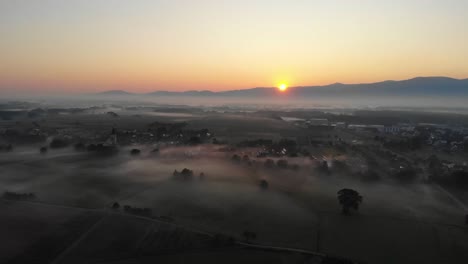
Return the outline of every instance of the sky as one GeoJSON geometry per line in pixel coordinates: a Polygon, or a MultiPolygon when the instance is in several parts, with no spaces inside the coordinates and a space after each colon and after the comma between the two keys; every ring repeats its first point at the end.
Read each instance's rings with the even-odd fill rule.
{"type": "Polygon", "coordinates": [[[444,76],[468,79],[468,0],[322,0],[102,0],[0,0],[0,93],[76,93],[120,89],[136,92],[145,92],[159,90],[179,91],[188,90],[225,90],[275,86],[282,83],[292,86],[321,85],[333,83],[358,83],[407,79],[418,76],[444,76]]]}

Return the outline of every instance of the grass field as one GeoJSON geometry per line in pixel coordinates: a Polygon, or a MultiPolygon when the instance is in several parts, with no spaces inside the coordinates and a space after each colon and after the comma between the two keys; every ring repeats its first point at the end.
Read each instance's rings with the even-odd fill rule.
{"type": "MultiPolygon", "coordinates": [[[[20,146],[10,153],[0,153],[0,191],[37,194],[36,202],[0,201],[0,263],[50,262],[55,259],[57,263],[125,263],[139,257],[143,262],[160,261],[176,262],[185,257],[211,262],[221,255],[233,262],[244,262],[249,254],[251,260],[269,262],[305,260],[301,257],[268,252],[263,254],[236,248],[214,250],[206,235],[191,231],[196,230],[211,234],[222,234],[243,240],[243,231],[256,232],[255,242],[265,245],[303,249],[351,258],[369,263],[456,263],[460,259],[468,259],[468,230],[464,223],[465,210],[446,193],[428,183],[400,184],[385,179],[374,183],[365,183],[349,174],[322,175],[316,172],[313,161],[306,157],[290,158],[288,162],[300,164],[300,170],[265,169],[263,165],[265,158],[255,158],[254,149],[236,149],[231,152],[221,151],[222,146],[206,144],[195,146],[162,147],[157,155],[149,153],[155,147],[138,145],[122,147],[117,155],[104,158],[77,152],[69,148],[49,151],[46,155],[40,155],[36,147],[20,146]],[[359,212],[351,216],[343,216],[335,194],[342,188],[357,189],[364,198],[359,212]],[[109,208],[114,202],[135,207],[152,209],[153,220],[127,214],[121,209],[112,212],[109,208]],[[248,153],[257,162],[251,166],[235,164],[229,160],[234,152],[241,155],[248,153]],[[194,179],[186,181],[173,179],[172,172],[188,168],[194,171],[194,179]],[[138,156],[130,156],[130,148],[140,148],[143,152],[138,156]],[[268,190],[259,189],[260,179],[268,180],[268,190]],[[162,216],[174,220],[173,224],[154,221],[162,216]]],[[[176,118],[190,119],[190,127],[196,129],[207,127],[217,135],[234,141],[262,138],[277,139],[290,136],[298,138],[327,138],[328,131],[301,129],[289,123],[269,117],[229,114],[222,117],[214,113],[206,115],[170,115],[159,113],[152,116],[134,117],[125,114],[118,119],[119,128],[145,129],[148,123],[176,118]]],[[[84,123],[87,130],[94,131],[109,130],[117,121],[104,115],[93,118],[78,115],[71,118],[57,116],[47,121],[49,126],[66,127],[84,123]]],[[[356,164],[361,159],[351,152],[343,155],[329,147],[311,147],[311,153],[317,157],[339,155],[356,164]]]]}

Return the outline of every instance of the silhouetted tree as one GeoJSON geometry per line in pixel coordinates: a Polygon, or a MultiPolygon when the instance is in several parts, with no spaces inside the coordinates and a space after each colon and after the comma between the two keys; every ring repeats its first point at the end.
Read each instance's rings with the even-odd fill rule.
{"type": "Polygon", "coordinates": [[[106,114],[111,117],[116,118],[120,116],[116,113],[114,112],[107,112],[106,114]]]}
{"type": "Polygon", "coordinates": [[[241,161],[241,157],[239,155],[235,154],[231,157],[231,160],[236,163],[240,163],[241,161]]]}
{"type": "Polygon", "coordinates": [[[39,151],[40,151],[41,154],[43,154],[47,153],[48,149],[47,147],[41,147],[39,151]]]}
{"type": "Polygon", "coordinates": [[[138,149],[132,149],[130,152],[130,154],[135,156],[140,154],[142,152],[138,149]]]}
{"type": "Polygon", "coordinates": [[[211,241],[212,245],[217,247],[228,246],[233,246],[235,242],[235,240],[232,236],[228,236],[221,234],[215,234],[212,239],[211,241]]]}
{"type": "Polygon", "coordinates": [[[49,147],[53,149],[56,148],[64,148],[68,146],[69,144],[69,142],[64,139],[60,138],[55,138],[50,142],[49,147]]]}
{"type": "Polygon", "coordinates": [[[178,180],[189,180],[193,179],[194,173],[192,170],[185,168],[180,172],[179,173],[176,169],[173,173],[174,178],[178,180]]]}
{"type": "Polygon", "coordinates": [[[13,151],[13,146],[10,144],[6,144],[8,145],[0,145],[0,151],[5,152],[9,152],[13,151]]]}
{"type": "Polygon", "coordinates": [[[85,144],[84,144],[80,142],[78,144],[77,142],[74,146],[74,149],[77,151],[85,151],[86,149],[86,148],[85,144]]]}
{"type": "Polygon", "coordinates": [[[202,141],[200,137],[198,136],[194,136],[190,137],[188,144],[189,143],[191,145],[197,145],[202,143],[202,141]]]}
{"type": "Polygon", "coordinates": [[[159,153],[159,148],[156,148],[151,151],[152,154],[156,154],[159,153]]]}
{"type": "Polygon", "coordinates": [[[317,168],[318,171],[325,174],[330,174],[329,165],[328,167],[328,162],[324,160],[320,164],[317,168]]]}
{"type": "Polygon", "coordinates": [[[269,185],[267,181],[263,179],[261,181],[260,179],[259,185],[262,190],[264,190],[268,189],[269,185]]]}
{"type": "Polygon", "coordinates": [[[32,200],[36,199],[36,195],[33,193],[19,193],[6,191],[3,195],[4,200],[5,199],[12,200],[22,200],[20,201],[28,200],[32,200]]]}
{"type": "Polygon", "coordinates": [[[112,206],[112,209],[119,209],[120,208],[120,204],[118,202],[114,202],[112,206]]]}
{"type": "Polygon", "coordinates": [[[193,171],[189,169],[185,168],[181,171],[181,173],[182,175],[188,177],[192,177],[193,175],[193,171]]]}
{"type": "Polygon", "coordinates": [[[248,243],[252,240],[256,239],[257,236],[255,232],[248,231],[244,231],[243,234],[243,236],[246,242],[248,243]]]}
{"type": "Polygon", "coordinates": [[[339,202],[342,206],[342,210],[343,214],[348,215],[350,214],[350,209],[358,210],[359,208],[360,203],[362,202],[363,198],[358,192],[352,189],[346,189],[346,188],[339,191],[338,192],[338,198],[339,202]]]}
{"type": "Polygon", "coordinates": [[[87,149],[88,152],[92,152],[97,150],[97,145],[95,144],[89,144],[86,149],[87,149]]]}

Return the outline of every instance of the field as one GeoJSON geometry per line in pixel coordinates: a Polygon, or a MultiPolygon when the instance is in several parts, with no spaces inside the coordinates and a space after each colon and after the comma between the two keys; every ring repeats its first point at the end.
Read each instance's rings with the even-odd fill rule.
{"type": "MultiPolygon", "coordinates": [[[[302,128],[268,115],[228,114],[195,112],[194,114],[157,112],[151,115],[141,111],[131,112],[117,112],[121,116],[116,119],[102,114],[63,116],[54,116],[43,121],[43,126],[49,129],[73,129],[90,133],[106,134],[115,126],[119,130],[146,130],[149,123],[181,121],[188,123],[187,128],[196,130],[207,128],[220,140],[229,140],[229,143],[215,144],[208,142],[197,145],[158,145],[158,154],[151,152],[157,145],[136,143],[120,147],[117,154],[104,157],[74,150],[71,146],[39,154],[39,144],[17,146],[13,152],[0,153],[0,190],[19,193],[33,193],[38,197],[32,202],[2,200],[0,204],[2,236],[0,255],[0,263],[24,263],[33,259],[56,263],[130,263],[137,258],[142,263],[154,261],[176,262],[180,258],[191,258],[210,263],[221,255],[233,262],[244,261],[275,262],[281,259],[288,263],[305,259],[304,255],[290,255],[283,252],[258,251],[237,246],[213,248],[212,235],[219,234],[244,242],[244,231],[254,232],[257,237],[251,241],[265,246],[308,250],[370,263],[455,263],[460,259],[468,258],[468,230],[464,224],[464,207],[431,182],[399,183],[386,179],[375,182],[364,182],[350,173],[323,174],[316,170],[317,161],[306,156],[285,157],[290,164],[298,164],[298,169],[269,169],[263,166],[267,158],[254,155],[259,148],[237,147],[237,143],[245,140],[262,138],[276,141],[282,138],[291,138],[305,142],[311,139],[325,141],[336,134],[352,140],[353,134],[314,128],[302,128]],[[359,211],[350,216],[343,216],[335,194],[342,188],[358,189],[364,199],[359,211]],[[122,209],[125,205],[152,210],[150,217],[131,214],[122,209]],[[185,168],[192,170],[194,175],[188,180],[177,179],[173,174],[174,170],[181,171],[185,168]],[[250,165],[232,162],[232,154],[249,155],[250,165]],[[268,189],[259,188],[259,180],[268,180],[268,189]],[[142,151],[140,155],[130,155],[130,150],[136,148],[142,151]],[[109,209],[115,201],[120,204],[120,209],[109,209]]],[[[360,167],[355,162],[363,159],[352,152],[342,153],[329,145],[317,146],[305,143],[312,156],[319,158],[339,158],[349,162],[351,168],[360,167]]],[[[8,121],[3,126],[12,126],[8,121]]],[[[22,126],[28,127],[23,119],[22,126]]],[[[276,161],[282,158],[272,157],[276,161]]]]}

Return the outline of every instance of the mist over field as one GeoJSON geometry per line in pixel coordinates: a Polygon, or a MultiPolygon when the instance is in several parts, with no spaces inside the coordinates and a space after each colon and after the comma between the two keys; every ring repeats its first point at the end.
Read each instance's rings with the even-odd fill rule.
{"type": "MultiPolygon", "coordinates": [[[[151,154],[149,148],[142,148],[145,154],[135,158],[123,150],[116,157],[97,158],[90,154],[76,152],[70,149],[44,155],[38,154],[36,149],[23,148],[19,153],[0,155],[2,177],[1,189],[22,192],[35,191],[42,200],[85,207],[101,207],[115,200],[126,199],[152,192],[153,188],[157,189],[156,193],[161,192],[160,188],[166,184],[170,189],[162,193],[183,199],[190,203],[191,198],[183,198],[193,186],[194,191],[200,188],[205,189],[207,195],[211,193],[223,196],[243,198],[233,190],[240,190],[260,196],[265,193],[258,188],[257,184],[262,178],[269,181],[272,192],[276,192],[300,204],[300,195],[322,196],[334,205],[317,203],[321,210],[330,211],[336,210],[335,193],[341,186],[349,186],[360,190],[366,197],[371,196],[366,203],[366,207],[373,204],[373,210],[401,210],[401,215],[419,216],[424,210],[412,208],[413,198],[423,194],[423,198],[416,203],[426,202],[433,207],[442,210],[457,209],[450,201],[437,201],[436,192],[427,188],[423,184],[411,185],[401,185],[386,179],[375,183],[366,183],[351,175],[339,173],[324,176],[314,170],[315,164],[307,158],[287,158],[289,163],[299,165],[300,169],[296,171],[286,170],[270,170],[263,167],[264,158],[255,159],[257,164],[254,168],[244,165],[234,164],[227,153],[218,150],[223,147],[210,145],[199,147],[172,147],[161,150],[159,154],[151,154]],[[194,182],[181,182],[173,179],[172,172],[188,167],[196,173],[194,182]],[[198,174],[203,172],[205,176],[200,179],[198,174]],[[377,201],[384,201],[379,207],[377,201]],[[178,186],[184,189],[178,191],[178,186]]],[[[216,201],[220,200],[199,198],[201,200],[216,201]]],[[[435,214],[427,216],[434,218],[440,217],[435,214]]],[[[201,196],[205,193],[199,190],[201,196]]]]}
{"type": "MultiPolygon", "coordinates": [[[[55,221],[78,221],[77,228],[89,228],[89,223],[97,225],[87,237],[106,237],[98,232],[118,233],[117,239],[131,243],[127,232],[115,232],[114,228],[135,226],[137,221],[150,221],[212,235],[221,234],[241,243],[252,242],[265,246],[300,249],[371,262],[380,261],[382,255],[403,254],[416,250],[412,257],[398,258],[403,263],[414,261],[435,261],[464,256],[464,251],[445,248],[452,241],[464,249],[464,188],[453,184],[460,181],[456,172],[463,169],[464,151],[441,152],[441,146],[432,146],[425,142],[443,129],[453,128],[455,132],[448,134],[455,143],[463,139],[463,126],[468,124],[467,116],[458,108],[442,109],[372,108],[303,107],[299,104],[292,106],[222,104],[213,106],[171,105],[133,101],[80,101],[69,102],[63,101],[11,101],[4,104],[1,113],[0,191],[4,193],[2,206],[9,208],[7,222],[19,216],[13,208],[25,215],[37,210],[59,210],[53,213],[38,213],[42,218],[20,224],[18,230],[46,223],[53,235],[50,217],[58,217],[55,221]],[[345,215],[336,193],[343,189],[357,190],[362,197],[362,204],[350,215],[345,215]],[[385,132],[385,127],[401,127],[401,132],[385,132]],[[449,159],[458,166],[450,170],[444,169],[449,159]],[[443,170],[444,178],[436,178],[431,171],[443,170]],[[440,169],[433,167],[433,156],[438,156],[440,169]],[[243,238],[246,231],[255,233],[255,239],[243,238]],[[407,239],[399,234],[403,231],[413,236],[407,239]],[[389,244],[396,244],[393,252],[388,251],[389,244]],[[432,249],[431,254],[424,253],[428,248],[432,249]],[[371,253],[366,248],[375,247],[371,253]]],[[[31,250],[38,247],[28,244],[44,233],[37,231],[11,245],[5,258],[12,259],[27,245],[31,250]]],[[[89,251],[91,256],[109,257],[114,241],[100,242],[107,251],[89,251]]],[[[79,247],[64,255],[63,263],[73,260],[82,249],[88,252],[91,248],[80,242],[79,247]]],[[[156,228],[149,222],[133,239],[142,239],[152,232],[159,237],[162,231],[143,231],[156,228]]],[[[149,240],[139,250],[153,247],[149,240]]],[[[62,243],[51,243],[54,253],[62,243]]]]}

